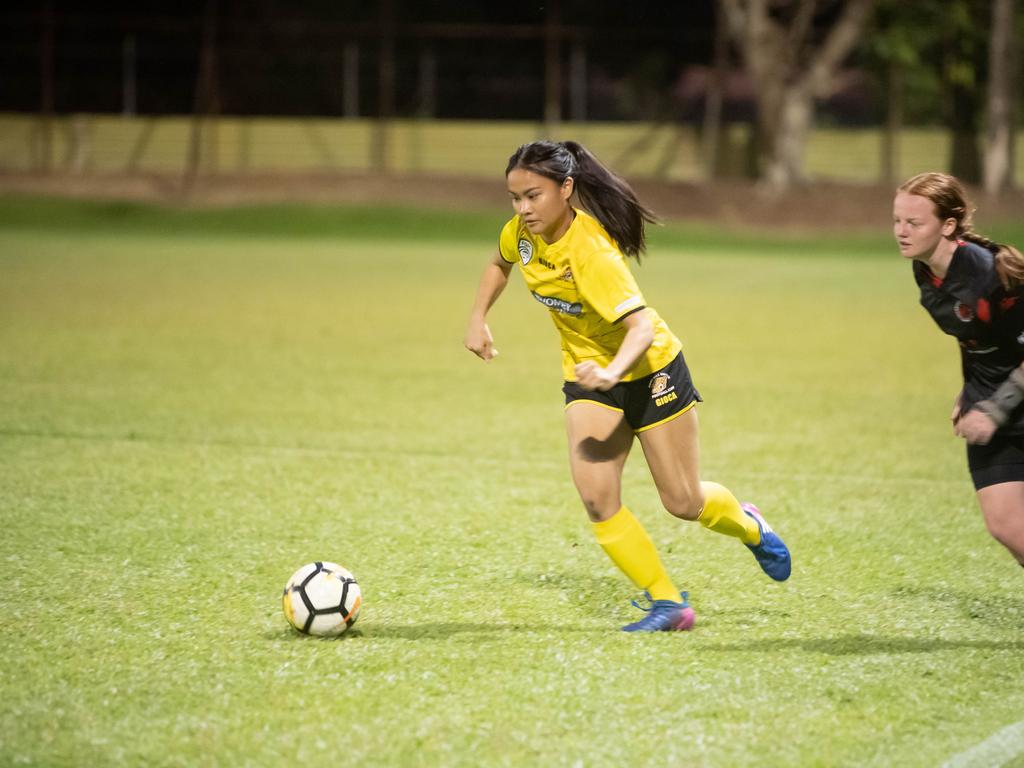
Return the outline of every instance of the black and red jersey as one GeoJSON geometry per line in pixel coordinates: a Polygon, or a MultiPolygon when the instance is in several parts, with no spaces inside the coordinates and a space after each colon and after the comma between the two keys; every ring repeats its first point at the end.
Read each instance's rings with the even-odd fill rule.
{"type": "MultiPolygon", "coordinates": [[[[1024,360],[1024,296],[1019,288],[1008,291],[1003,288],[996,272],[993,253],[981,246],[961,241],[954,252],[946,275],[940,279],[924,264],[918,261],[913,262],[914,275],[920,289],[920,302],[941,329],[958,340],[960,346],[964,381],[964,389],[961,404],[964,411],[992,394],[1024,360]]],[[[1024,434],[1024,409],[1000,430],[1005,433],[1024,434]]]]}

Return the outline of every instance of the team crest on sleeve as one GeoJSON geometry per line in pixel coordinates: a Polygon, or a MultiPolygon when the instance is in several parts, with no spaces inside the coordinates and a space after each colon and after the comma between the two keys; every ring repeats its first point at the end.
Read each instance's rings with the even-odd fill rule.
{"type": "Polygon", "coordinates": [[[525,238],[521,238],[518,242],[518,250],[521,262],[525,266],[532,260],[533,254],[533,245],[531,241],[525,238]]]}
{"type": "Polygon", "coordinates": [[[954,313],[959,320],[966,323],[971,321],[974,317],[974,312],[971,306],[961,301],[957,301],[954,307],[954,313]]]}

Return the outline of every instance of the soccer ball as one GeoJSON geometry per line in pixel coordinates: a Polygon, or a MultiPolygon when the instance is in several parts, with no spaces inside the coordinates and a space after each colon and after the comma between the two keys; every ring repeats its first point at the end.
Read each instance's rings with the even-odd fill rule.
{"type": "Polygon", "coordinates": [[[338,636],[355,623],[361,609],[361,591],[352,573],[335,563],[316,561],[298,569],[285,586],[282,597],[283,612],[290,623],[302,633],[320,636],[338,636]]]}

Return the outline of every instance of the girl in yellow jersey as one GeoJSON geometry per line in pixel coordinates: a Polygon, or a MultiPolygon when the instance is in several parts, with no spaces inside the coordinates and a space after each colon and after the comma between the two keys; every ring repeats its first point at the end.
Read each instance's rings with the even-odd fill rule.
{"type": "Polygon", "coordinates": [[[598,541],[611,559],[651,600],[644,619],[622,628],[627,631],[689,630],[694,624],[694,613],[667,573],[644,527],[621,502],[621,476],[634,436],[638,438],[664,506],[674,516],[739,539],[751,549],[765,573],[779,582],[789,577],[791,561],[789,551],[752,504],[740,504],[724,486],[699,480],[697,404],[701,399],[693,385],[677,338],[656,311],[647,305],[623,257],[638,258],[645,248],[645,224],[655,218],[637,199],[632,189],[578,143],[539,141],[521,146],[510,158],[505,178],[516,215],[502,228],[498,250],[482,275],[464,345],[487,362],[497,354],[485,315],[505,287],[512,267],[517,264],[534,298],[548,309],[561,338],[571,472],[598,541]],[[574,193],[583,208],[570,204],[574,193]]]}

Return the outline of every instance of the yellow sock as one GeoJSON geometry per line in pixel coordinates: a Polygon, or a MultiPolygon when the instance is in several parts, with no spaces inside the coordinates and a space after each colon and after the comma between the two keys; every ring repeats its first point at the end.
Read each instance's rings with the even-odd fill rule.
{"type": "Polygon", "coordinates": [[[680,601],[680,594],[667,574],[654,545],[643,526],[626,507],[622,507],[617,513],[607,520],[592,523],[593,530],[599,543],[618,568],[638,587],[647,591],[653,600],[663,600],[680,601]]]}
{"type": "Polygon", "coordinates": [[[700,482],[705,498],[703,510],[697,519],[705,527],[716,532],[741,539],[746,544],[754,546],[760,543],[760,530],[755,521],[743,512],[735,496],[726,488],[718,483],[708,482],[700,482]]]}

